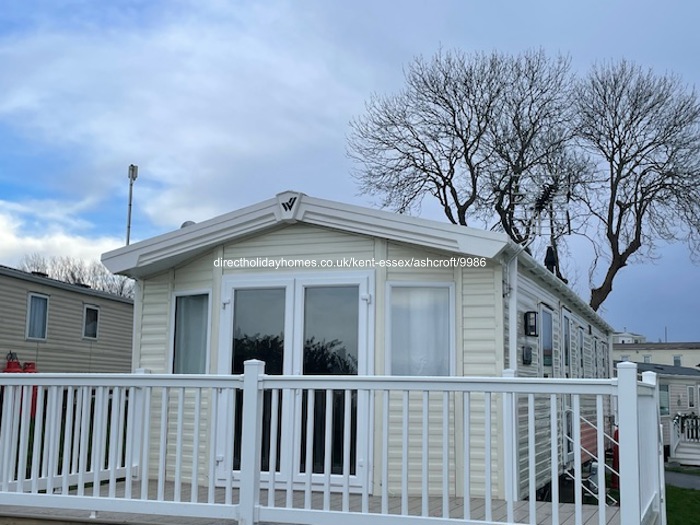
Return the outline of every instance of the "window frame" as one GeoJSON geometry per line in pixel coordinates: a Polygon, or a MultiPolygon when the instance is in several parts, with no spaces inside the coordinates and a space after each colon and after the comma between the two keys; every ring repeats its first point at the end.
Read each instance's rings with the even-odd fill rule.
{"type": "Polygon", "coordinates": [[[680,355],[673,355],[673,366],[678,366],[678,367],[682,366],[682,354],[678,354],[680,355]]]}
{"type": "Polygon", "coordinates": [[[26,317],[25,328],[25,339],[31,341],[47,341],[48,337],[48,327],[50,295],[34,292],[28,292],[27,297],[26,317]],[[30,336],[29,332],[31,315],[32,298],[45,299],[46,301],[46,311],[44,321],[44,333],[43,337],[30,336]]]}
{"type": "Polygon", "coordinates": [[[83,316],[82,339],[94,341],[99,339],[100,312],[100,308],[98,305],[85,303],[83,305],[83,316]],[[87,309],[95,310],[97,313],[97,317],[95,329],[95,335],[94,337],[86,335],[87,321],[87,309]]]}
{"type": "Polygon", "coordinates": [[[696,388],[694,385],[688,385],[687,388],[687,392],[688,398],[687,405],[689,409],[692,408],[696,408],[697,404],[695,396],[695,392],[696,388]],[[692,405],[691,403],[692,400],[692,405]]]}
{"type": "Polygon", "coordinates": [[[659,384],[659,411],[661,416],[670,415],[670,390],[668,384],[659,384]],[[664,408],[663,401],[663,394],[665,392],[665,398],[666,404],[664,408]]]}
{"type": "Polygon", "coordinates": [[[538,343],[539,349],[538,355],[540,376],[544,375],[546,369],[547,372],[551,371],[550,377],[553,376],[554,370],[554,310],[544,303],[540,303],[540,307],[539,310],[540,314],[539,339],[538,343]],[[549,315],[551,324],[550,325],[551,353],[549,364],[545,364],[544,345],[544,315],[545,313],[549,315]]]}
{"type": "Polygon", "coordinates": [[[211,289],[194,289],[190,290],[172,291],[172,298],[170,310],[169,352],[167,369],[170,374],[181,374],[175,371],[175,356],[176,318],[177,298],[185,296],[207,295],[207,333],[205,345],[205,357],[204,374],[207,374],[210,369],[211,351],[212,313],[212,293],[211,289]]]}
{"type": "MultiPolygon", "coordinates": [[[[448,329],[448,373],[443,377],[450,377],[455,376],[457,368],[456,361],[456,320],[455,318],[456,306],[455,283],[450,281],[419,281],[421,282],[392,280],[386,282],[385,295],[385,362],[384,366],[386,375],[393,375],[392,368],[392,340],[391,336],[392,330],[391,322],[392,318],[392,310],[391,312],[392,298],[391,293],[394,288],[436,288],[448,290],[448,317],[447,321],[448,329]]],[[[423,377],[421,376],[411,376],[414,377],[423,377]]]]}

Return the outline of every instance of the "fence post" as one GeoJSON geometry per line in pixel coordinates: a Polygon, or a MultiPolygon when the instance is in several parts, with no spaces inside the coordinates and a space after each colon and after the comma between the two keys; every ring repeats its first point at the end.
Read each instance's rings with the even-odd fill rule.
{"type": "MultiPolygon", "coordinates": [[[[514,502],[517,498],[518,484],[517,461],[517,436],[519,436],[518,427],[516,417],[516,395],[512,392],[504,392],[503,397],[503,422],[504,456],[503,460],[504,464],[505,490],[506,508],[508,521],[514,521],[514,502]]],[[[511,369],[505,369],[502,375],[505,378],[515,378],[515,370],[511,369]]],[[[464,439],[468,439],[467,435],[464,439]]]]}
{"type": "Polygon", "coordinates": [[[638,408],[637,371],[637,364],[630,362],[623,362],[617,365],[618,375],[619,465],[620,515],[620,522],[624,524],[636,524],[641,522],[640,482],[638,425],[639,421],[638,408]]]}
{"type": "Polygon", "coordinates": [[[247,360],[244,365],[241,459],[239,513],[238,524],[243,525],[253,525],[257,520],[257,508],[259,504],[259,491],[262,425],[263,391],[260,387],[260,381],[264,373],[265,363],[258,360],[247,360]]]}
{"type": "MultiPolygon", "coordinates": [[[[663,433],[663,428],[660,419],[660,414],[657,408],[655,422],[655,426],[657,430],[657,449],[656,453],[658,459],[655,463],[656,469],[656,476],[654,476],[655,484],[655,507],[661,517],[660,524],[665,525],[666,521],[665,494],[664,454],[663,433]]],[[[643,372],[642,377],[643,383],[654,386],[654,408],[659,406],[659,392],[658,377],[656,373],[652,372],[643,372]]]]}

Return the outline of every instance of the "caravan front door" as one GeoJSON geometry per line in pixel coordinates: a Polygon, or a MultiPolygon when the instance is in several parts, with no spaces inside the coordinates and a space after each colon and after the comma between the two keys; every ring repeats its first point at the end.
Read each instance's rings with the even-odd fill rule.
{"type": "MultiPolygon", "coordinates": [[[[258,359],[266,363],[266,374],[348,375],[367,374],[370,356],[371,276],[367,274],[334,274],[272,278],[255,275],[237,276],[224,279],[222,294],[222,321],[219,367],[221,373],[241,374],[245,360],[258,359]]],[[[312,481],[321,483],[329,457],[331,480],[341,474],[344,459],[343,438],[346,418],[350,420],[350,481],[359,484],[359,470],[366,465],[367,450],[357,439],[357,435],[366,435],[369,422],[366,414],[358,419],[358,396],[354,391],[349,401],[350,417],[345,417],[346,404],[343,391],[332,392],[328,398],[325,390],[317,390],[313,395],[313,426],[307,427],[309,400],[307,391],[284,391],[277,403],[278,418],[276,465],[270,465],[271,424],[273,404],[270,391],[264,394],[261,482],[267,483],[271,468],[275,469],[275,480],[284,483],[291,478],[295,483],[306,479],[307,465],[311,465],[312,481]],[[326,451],[325,430],[328,399],[332,427],[330,448],[326,451]],[[307,438],[307,428],[312,428],[311,442],[307,438]],[[313,444],[311,451],[306,449],[309,442],[313,444]]],[[[241,448],[242,396],[240,392],[234,397],[220,400],[221,411],[217,420],[217,456],[220,460],[217,475],[219,483],[236,482],[240,466],[241,448]]]]}

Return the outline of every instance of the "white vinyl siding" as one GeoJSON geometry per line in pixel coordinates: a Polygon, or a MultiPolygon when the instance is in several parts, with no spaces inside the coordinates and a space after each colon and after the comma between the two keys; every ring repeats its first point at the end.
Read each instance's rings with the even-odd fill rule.
{"type": "Polygon", "coordinates": [[[27,311],[26,334],[26,339],[47,340],[48,313],[49,296],[33,293],[29,293],[27,301],[27,311]]]}

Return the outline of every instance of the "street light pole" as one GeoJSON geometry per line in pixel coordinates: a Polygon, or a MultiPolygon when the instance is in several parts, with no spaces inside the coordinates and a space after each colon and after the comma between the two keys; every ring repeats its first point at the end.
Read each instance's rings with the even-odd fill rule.
{"type": "Polygon", "coordinates": [[[128,171],[129,185],[128,212],[127,220],[126,241],[126,245],[129,245],[130,239],[131,217],[132,207],[133,185],[138,176],[138,166],[131,164],[128,171]]]}

